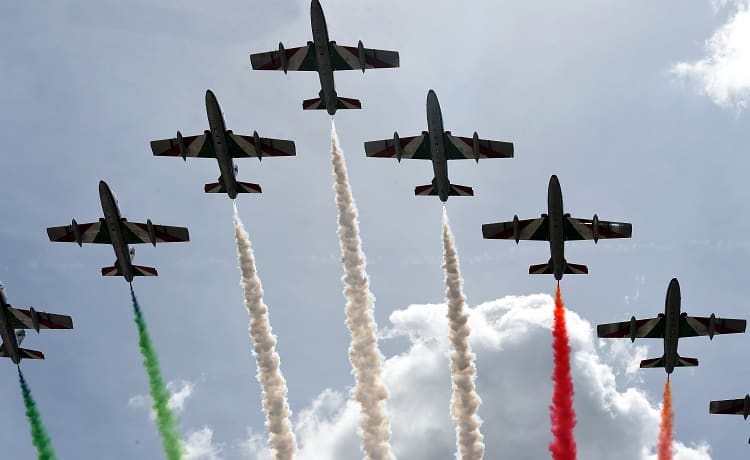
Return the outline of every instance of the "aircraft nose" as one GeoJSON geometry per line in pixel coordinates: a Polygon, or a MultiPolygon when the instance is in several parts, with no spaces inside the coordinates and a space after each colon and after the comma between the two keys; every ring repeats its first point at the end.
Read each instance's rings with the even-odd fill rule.
{"type": "Polygon", "coordinates": [[[99,185],[99,190],[100,194],[105,193],[110,190],[109,189],[108,185],[104,180],[100,180],[99,185]]]}

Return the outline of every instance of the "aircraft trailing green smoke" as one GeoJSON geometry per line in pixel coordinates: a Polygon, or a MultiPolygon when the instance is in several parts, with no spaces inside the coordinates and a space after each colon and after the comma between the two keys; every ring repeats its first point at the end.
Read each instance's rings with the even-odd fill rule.
{"type": "Polygon", "coordinates": [[[168,405],[170,394],[162,378],[158,357],[155,351],[148,332],[147,327],[135,294],[131,285],[131,294],[135,318],[139,336],[139,345],[141,353],[144,359],[143,363],[149,378],[150,392],[153,402],[153,408],[156,413],[156,421],[166,455],[168,460],[180,460],[184,452],[184,447],[177,431],[177,418],[168,405]]]}
{"type": "Polygon", "coordinates": [[[32,396],[31,391],[24,378],[23,374],[19,367],[18,371],[20,384],[27,416],[30,424],[33,445],[37,448],[39,460],[54,460],[57,458],[54,452],[50,438],[43,424],[40,413],[32,396]]]}

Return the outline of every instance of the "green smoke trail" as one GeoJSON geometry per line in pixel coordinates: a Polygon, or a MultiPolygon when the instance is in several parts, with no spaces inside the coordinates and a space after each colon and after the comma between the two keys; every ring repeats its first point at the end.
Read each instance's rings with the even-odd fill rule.
{"type": "Polygon", "coordinates": [[[27,416],[30,424],[33,445],[37,448],[39,460],[54,460],[57,458],[54,452],[50,438],[43,424],[40,413],[32,396],[31,391],[24,378],[20,368],[18,370],[20,384],[27,416]]]}
{"type": "Polygon", "coordinates": [[[147,327],[133,289],[130,287],[135,319],[139,335],[139,345],[141,353],[144,359],[143,363],[149,378],[150,392],[153,402],[153,408],[156,413],[156,421],[166,455],[168,460],[180,460],[184,452],[184,447],[177,431],[177,418],[168,406],[170,394],[162,378],[158,357],[155,351],[148,332],[147,327]]]}

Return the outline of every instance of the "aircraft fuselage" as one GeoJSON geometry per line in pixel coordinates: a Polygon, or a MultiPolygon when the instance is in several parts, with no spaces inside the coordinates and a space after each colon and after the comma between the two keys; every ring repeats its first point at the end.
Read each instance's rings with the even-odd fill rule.
{"type": "Polygon", "coordinates": [[[680,287],[677,279],[672,278],[668,287],[665,303],[665,308],[664,355],[664,366],[667,373],[671,375],[678,360],[678,355],[677,351],[678,347],[681,309],[681,298],[680,287]]]}
{"type": "Polygon", "coordinates": [[[214,94],[211,90],[207,90],[206,95],[206,108],[212,142],[221,174],[220,180],[225,187],[230,198],[235,199],[237,195],[237,185],[234,170],[234,166],[232,158],[228,151],[227,136],[227,131],[221,110],[217,100],[214,94]]]}
{"type": "Polygon", "coordinates": [[[320,97],[324,100],[327,112],[331,115],[335,115],[337,104],[337,96],[334,83],[333,67],[331,63],[330,50],[330,42],[326,22],[322,8],[318,0],[313,0],[311,4],[311,23],[313,39],[312,45],[315,49],[319,77],[321,85],[321,90],[320,97]]]}
{"type": "Polygon", "coordinates": [[[117,202],[111,190],[106,182],[102,180],[99,184],[99,194],[104,218],[102,219],[107,228],[117,260],[116,263],[119,267],[124,277],[127,282],[132,282],[133,278],[133,271],[128,246],[124,239],[121,224],[122,219],[117,202]]]}
{"type": "Polygon", "coordinates": [[[8,318],[7,308],[9,307],[3,288],[0,286],[0,337],[2,340],[3,345],[11,360],[17,365],[20,363],[20,354],[19,354],[17,338],[14,329],[10,327],[10,322],[8,318]]]}
{"type": "Polygon", "coordinates": [[[564,246],[564,220],[563,201],[560,184],[556,175],[552,175],[548,187],[548,217],[550,237],[549,239],[551,258],[555,280],[561,280],[565,269],[564,246]]]}
{"type": "Polygon", "coordinates": [[[445,151],[445,134],[441,110],[439,104],[437,97],[434,91],[430,90],[427,96],[427,112],[428,134],[430,141],[430,145],[435,184],[433,186],[437,188],[438,196],[442,202],[446,202],[448,198],[450,190],[450,184],[447,171],[447,157],[445,151]]]}

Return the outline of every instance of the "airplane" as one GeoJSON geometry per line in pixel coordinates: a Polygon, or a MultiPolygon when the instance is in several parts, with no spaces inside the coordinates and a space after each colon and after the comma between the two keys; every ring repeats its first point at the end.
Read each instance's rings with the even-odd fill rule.
{"type": "MultiPolygon", "coordinates": [[[[750,395],[746,395],[743,399],[723,400],[710,400],[709,413],[714,414],[742,415],[746,421],[750,413],[750,395]]],[[[748,441],[750,444],[750,439],[748,441]]]]}
{"type": "Polygon", "coordinates": [[[98,222],[78,224],[74,218],[71,225],[46,228],[49,239],[54,242],[76,242],[80,247],[84,243],[112,244],[116,257],[115,266],[105,267],[101,269],[102,276],[123,276],[127,282],[132,283],[134,276],[158,276],[157,270],[152,267],[139,266],[132,263],[135,253],[134,248],[129,248],[128,244],[151,243],[154,247],[158,243],[189,241],[188,228],[153,224],[149,218],[145,223],[128,222],[121,214],[117,200],[107,183],[101,179],[99,183],[99,192],[104,218],[100,218],[98,222]]]}
{"type": "Polygon", "coordinates": [[[232,159],[237,158],[256,157],[261,161],[263,157],[296,156],[294,141],[259,137],[256,130],[252,136],[234,134],[231,130],[227,130],[219,104],[213,92],[209,88],[205,96],[206,109],[210,130],[206,130],[203,135],[191,136],[183,136],[178,130],[176,138],[151,141],[150,145],[154,156],[181,156],[185,162],[188,157],[211,158],[217,159],[221,175],[216,183],[205,184],[205,193],[227,193],[231,199],[235,199],[238,193],[262,193],[261,185],[236,181],[238,169],[232,159]]]}
{"type": "Polygon", "coordinates": [[[45,359],[44,354],[40,351],[22,348],[20,346],[24,338],[26,329],[34,329],[38,332],[42,329],[73,329],[73,324],[70,316],[36,311],[33,307],[27,310],[13,308],[7,301],[4,286],[0,282],[0,338],[2,338],[2,345],[0,345],[0,357],[10,358],[17,366],[22,359],[45,359]]]}
{"type": "Polygon", "coordinates": [[[632,233],[632,225],[628,223],[614,222],[599,220],[598,215],[594,215],[592,220],[573,218],[563,211],[563,200],[559,181],[556,175],[552,175],[549,182],[548,191],[548,213],[543,213],[538,219],[519,220],[517,215],[509,222],[494,223],[481,225],[484,239],[508,239],[515,240],[517,244],[521,240],[528,240],[549,241],[551,257],[547,264],[532,265],[529,269],[529,274],[554,274],[555,280],[560,281],[564,274],[588,274],[588,266],[569,263],[564,259],[564,241],[593,240],[596,244],[599,239],[622,238],[630,238],[632,233]]]}
{"type": "Polygon", "coordinates": [[[333,71],[361,69],[364,74],[365,69],[399,67],[399,52],[365,48],[361,40],[356,47],[342,46],[329,39],[326,21],[319,0],[311,0],[311,21],[313,41],[308,41],[307,46],[287,49],[279,42],[279,50],[253,54],[250,57],[253,70],[282,70],[285,74],[289,71],[318,71],[321,87],[319,97],[303,101],[303,110],[325,109],[332,117],[338,109],[361,109],[361,102],[356,99],[337,97],[333,71]]]}
{"type": "Polygon", "coordinates": [[[668,286],[665,303],[665,311],[654,318],[637,320],[634,315],[629,321],[597,325],[597,334],[598,338],[630,338],[633,343],[636,338],[662,338],[664,342],[664,352],[663,357],[643,360],[640,364],[640,368],[650,368],[663,367],[668,375],[672,373],[675,367],[687,367],[698,366],[698,360],[694,358],[681,357],[677,352],[679,337],[709,336],[711,341],[716,334],[744,333],[746,328],[746,320],[717,318],[713,313],[708,317],[692,317],[681,311],[681,298],[679,282],[673,277],[668,286]]]}
{"type": "Polygon", "coordinates": [[[434,176],[431,184],[415,187],[416,196],[437,195],[442,202],[446,202],[449,196],[474,196],[473,188],[450,183],[447,171],[447,160],[466,159],[473,159],[478,162],[480,158],[512,158],[514,153],[514,143],[480,139],[475,131],[472,138],[453,136],[450,131],[444,131],[442,115],[437,96],[433,90],[428,90],[426,106],[428,130],[418,136],[401,138],[395,131],[392,139],[365,142],[364,146],[367,157],[396,158],[399,162],[403,159],[417,159],[432,160],[434,176]]]}

